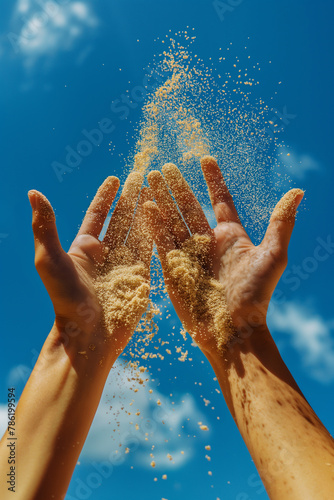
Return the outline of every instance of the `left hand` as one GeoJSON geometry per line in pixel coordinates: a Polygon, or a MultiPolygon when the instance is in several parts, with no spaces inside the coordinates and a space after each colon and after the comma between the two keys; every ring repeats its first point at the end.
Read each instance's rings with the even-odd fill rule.
{"type": "Polygon", "coordinates": [[[33,209],[33,228],[35,243],[35,265],[53,303],[55,313],[54,344],[61,342],[75,352],[89,352],[89,346],[105,351],[113,351],[112,355],[113,361],[124,349],[148,303],[150,274],[149,269],[152,250],[152,242],[146,231],[142,211],[142,204],[150,199],[149,188],[140,189],[144,178],[140,173],[131,173],[125,183],[123,191],[112,216],[103,242],[98,239],[112,203],[119,187],[119,180],[115,177],[110,177],[105,180],[88,209],[80,229],[67,254],[63,249],[59,241],[53,209],[47,198],[37,191],[29,191],[29,199],[33,209]],[[117,269],[121,266],[124,279],[117,278],[117,269]],[[134,212],[140,193],[140,197],[135,216],[134,212]],[[116,303],[116,310],[111,310],[116,303]]]}

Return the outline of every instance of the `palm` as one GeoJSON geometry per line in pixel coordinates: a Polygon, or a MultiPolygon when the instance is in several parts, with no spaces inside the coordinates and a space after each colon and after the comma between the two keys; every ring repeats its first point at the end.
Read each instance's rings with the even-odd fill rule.
{"type": "Polygon", "coordinates": [[[228,309],[235,324],[247,320],[247,315],[256,308],[264,321],[263,313],[266,309],[272,292],[279,278],[282,268],[278,264],[274,246],[276,242],[272,242],[272,248],[268,249],[265,245],[254,246],[243,227],[239,223],[219,223],[214,231],[216,243],[216,253],[213,257],[216,277],[224,287],[228,309]]]}
{"type": "Polygon", "coordinates": [[[205,157],[202,161],[202,167],[218,225],[215,229],[211,230],[205,215],[195,196],[177,168],[170,164],[164,166],[163,171],[167,184],[159,172],[152,172],[148,179],[158,207],[151,203],[146,207],[151,214],[150,220],[151,230],[158,248],[170,297],[181,320],[187,329],[202,347],[209,345],[226,330],[225,339],[228,339],[235,330],[249,322],[265,323],[268,304],[272,293],[284,269],[286,259],[288,242],[292,231],[297,203],[302,197],[301,190],[292,190],[279,202],[274,211],[264,239],[259,246],[254,246],[241,224],[231,196],[217,164],[213,158],[205,157]],[[216,321],[216,312],[220,309],[226,312],[224,321],[216,321]],[[175,204],[167,188],[170,188],[184,220],[180,216],[175,204]],[[197,291],[194,295],[192,287],[197,291]],[[209,252],[209,258],[204,256],[209,252]]]}
{"type": "Polygon", "coordinates": [[[93,281],[96,276],[97,270],[97,263],[102,263],[104,259],[103,254],[103,243],[90,235],[84,235],[76,237],[68,253],[63,252],[63,256],[56,262],[51,254],[46,258],[48,261],[48,274],[44,280],[54,306],[57,320],[70,318],[77,323],[81,324],[83,322],[78,313],[86,306],[87,310],[91,309],[95,310],[96,320],[99,324],[101,317],[101,308],[94,289],[94,285],[93,281]],[[54,275],[57,276],[57,283],[49,277],[54,275]]]}
{"type": "MultiPolygon", "coordinates": [[[[133,214],[142,182],[142,175],[132,174],[125,185],[123,192],[113,214],[103,241],[98,238],[119,184],[117,178],[110,178],[102,185],[88,210],[78,234],[67,253],[61,248],[56,230],[52,208],[45,198],[40,198],[40,211],[35,211],[33,223],[36,248],[36,266],[47,289],[54,306],[57,325],[66,330],[69,325],[75,324],[83,332],[101,331],[104,335],[110,333],[111,326],[105,322],[107,306],[114,301],[118,292],[115,287],[110,287],[109,281],[113,279],[113,273],[118,264],[113,256],[121,250],[126,249],[127,261],[122,263],[126,268],[131,269],[134,263],[140,263],[141,283],[146,283],[144,290],[149,289],[149,276],[148,269],[151,251],[151,243],[143,234],[141,213],[143,204],[148,198],[148,191],[143,189],[134,220],[133,214]],[[44,216],[43,225],[40,220],[41,212],[44,216]],[[130,225],[131,229],[128,237],[130,225]]],[[[142,300],[143,307],[134,312],[133,325],[118,325],[127,338],[145,310],[145,300],[142,300]]],[[[134,272],[138,272],[138,264],[134,272]]]]}

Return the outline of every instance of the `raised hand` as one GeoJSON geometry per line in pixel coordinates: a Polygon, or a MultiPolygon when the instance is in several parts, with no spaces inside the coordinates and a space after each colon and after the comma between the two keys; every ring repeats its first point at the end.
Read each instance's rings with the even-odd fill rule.
{"type": "Polygon", "coordinates": [[[286,194],[275,207],[265,236],[260,245],[254,246],[241,223],[232,199],[216,161],[211,157],[203,157],[201,164],[217,223],[216,229],[212,230],[200,205],[187,183],[175,165],[167,164],[162,169],[165,178],[157,171],[151,172],[148,177],[149,183],[156,202],[149,202],[145,204],[151,232],[157,246],[163,269],[167,289],[176,310],[183,324],[203,350],[222,349],[236,335],[242,335],[249,325],[265,326],[267,308],[274,289],[287,263],[287,250],[294,224],[296,211],[304,193],[298,189],[293,189],[286,194]],[[178,206],[179,212],[169,192],[169,187],[178,206]]]}
{"type": "Polygon", "coordinates": [[[147,307],[149,291],[149,269],[152,247],[152,242],[145,228],[142,205],[150,199],[148,188],[140,189],[144,178],[138,173],[132,173],[128,177],[102,242],[98,239],[119,186],[119,180],[115,177],[110,177],[105,180],[88,209],[80,229],[67,254],[62,248],[57,233],[54,212],[48,200],[38,191],[29,191],[29,197],[33,210],[33,227],[35,242],[35,264],[53,303],[56,317],[55,342],[62,342],[87,357],[90,352],[100,346],[104,359],[108,358],[108,351],[112,352],[113,361],[124,348],[141,316],[147,307]],[[135,217],[134,212],[140,194],[135,217]]]}

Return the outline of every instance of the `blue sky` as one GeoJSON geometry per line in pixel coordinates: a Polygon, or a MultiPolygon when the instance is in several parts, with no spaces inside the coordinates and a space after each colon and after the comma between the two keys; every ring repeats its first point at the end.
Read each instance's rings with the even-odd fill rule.
{"type": "MultiPolygon", "coordinates": [[[[140,118],[140,106],[131,109],[127,120],[122,120],[110,107],[113,101],[143,82],[146,68],[156,52],[154,38],[189,28],[195,28],[195,50],[206,61],[229,47],[231,57],[240,55],[246,43],[253,60],[260,62],[261,72],[256,94],[282,114],[295,116],[283,122],[284,147],[279,152],[294,185],[307,190],[290,246],[288,267],[278,287],[280,300],[272,304],[269,325],[283,357],[310,403],[333,435],[334,341],[333,283],[334,257],[330,242],[334,241],[332,184],[333,180],[331,137],[333,101],[332,21],[334,10],[333,2],[254,0],[226,1],[227,8],[216,9],[217,2],[202,0],[169,1],[103,0],[96,2],[85,0],[71,1],[17,0],[2,6],[0,45],[1,76],[0,89],[2,116],[0,127],[2,162],[0,245],[2,286],[1,304],[2,340],[0,404],[2,425],[8,384],[16,384],[18,394],[54,321],[52,306],[34,267],[30,208],[26,191],[35,188],[47,195],[55,208],[60,236],[64,248],[68,248],[91,198],[107,175],[126,176],[125,160],[133,144],[133,128],[140,118]],[[89,131],[99,126],[105,117],[113,121],[114,128],[60,182],[51,166],[55,161],[63,163],[69,150],[75,149],[84,138],[83,129],[89,131]]],[[[187,341],[186,348],[194,361],[178,362],[175,347],[183,342],[178,333],[180,326],[171,308],[171,317],[160,321],[160,337],[171,342],[174,354],[161,361],[151,360],[151,382],[135,396],[115,368],[112,372],[90,436],[70,485],[68,499],[90,498],[103,500],[122,495],[123,500],[136,498],[177,500],[182,498],[247,500],[267,498],[250,457],[227,410],[213,373],[205,358],[187,341]],[[108,411],[113,394],[118,401],[135,399],[134,405],[142,409],[138,432],[122,412],[118,417],[120,431],[113,433],[115,417],[108,411]],[[128,454],[111,455],[122,441],[132,443],[128,454]],[[151,444],[160,466],[152,470],[149,457],[151,444]],[[208,424],[209,432],[199,431],[198,421],[208,424]],[[175,325],[175,337],[168,336],[175,325]],[[148,388],[154,390],[150,402],[148,388]],[[101,469],[103,460],[109,465],[101,469]],[[161,408],[154,404],[161,399],[161,408]]],[[[227,60],[226,72],[232,71],[227,60]]]]}

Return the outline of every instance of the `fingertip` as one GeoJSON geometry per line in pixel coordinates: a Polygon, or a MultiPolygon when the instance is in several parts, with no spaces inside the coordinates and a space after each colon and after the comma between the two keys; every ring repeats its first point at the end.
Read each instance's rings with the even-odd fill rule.
{"type": "Polygon", "coordinates": [[[38,198],[37,191],[35,190],[29,190],[28,193],[28,198],[31,206],[34,211],[37,207],[37,202],[38,198]]]}
{"type": "Polygon", "coordinates": [[[147,212],[152,213],[154,212],[155,214],[158,210],[158,208],[155,202],[151,201],[146,201],[143,205],[143,207],[147,212]]]}
{"type": "Polygon", "coordinates": [[[271,217],[271,221],[275,220],[287,222],[294,222],[297,209],[300,204],[302,200],[304,195],[304,191],[298,188],[293,188],[284,195],[275,207],[271,217]]]}
{"type": "Polygon", "coordinates": [[[154,235],[154,230],[153,232],[154,225],[154,221],[158,219],[157,218],[159,210],[157,206],[153,201],[149,200],[150,201],[145,201],[143,204],[143,214],[145,218],[145,221],[147,225],[147,228],[152,238],[154,235]]]}
{"type": "Polygon", "coordinates": [[[128,176],[127,180],[135,181],[139,183],[140,182],[142,183],[144,179],[144,175],[142,173],[138,172],[131,172],[128,176]]]}
{"type": "Polygon", "coordinates": [[[115,197],[120,185],[120,182],[118,178],[114,176],[108,176],[104,181],[98,189],[98,190],[94,198],[95,201],[100,200],[103,205],[105,199],[107,200],[111,198],[113,199],[115,197]]]}
{"type": "Polygon", "coordinates": [[[205,156],[203,156],[200,161],[201,163],[202,168],[210,167],[211,166],[218,167],[218,164],[216,160],[213,156],[207,155],[205,156]]]}
{"type": "Polygon", "coordinates": [[[103,184],[105,184],[105,183],[110,186],[117,186],[117,190],[118,189],[120,185],[120,181],[118,177],[114,176],[108,176],[104,182],[103,184]]]}
{"type": "Polygon", "coordinates": [[[297,209],[299,206],[304,197],[305,193],[304,191],[300,189],[296,189],[296,191],[298,191],[297,195],[296,196],[295,204],[296,204],[295,208],[297,209]]]}
{"type": "Polygon", "coordinates": [[[176,175],[180,176],[181,174],[180,170],[178,168],[175,164],[171,163],[167,163],[163,165],[162,170],[163,174],[166,176],[171,175],[175,176],[176,175]]]}
{"type": "Polygon", "coordinates": [[[149,185],[153,187],[157,185],[163,178],[162,173],[157,170],[153,170],[148,174],[147,178],[149,185]]]}

